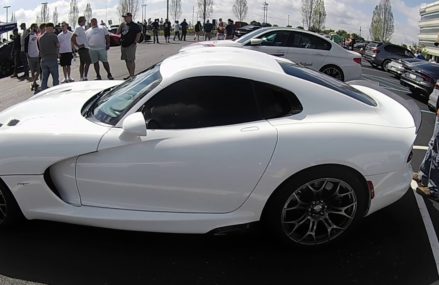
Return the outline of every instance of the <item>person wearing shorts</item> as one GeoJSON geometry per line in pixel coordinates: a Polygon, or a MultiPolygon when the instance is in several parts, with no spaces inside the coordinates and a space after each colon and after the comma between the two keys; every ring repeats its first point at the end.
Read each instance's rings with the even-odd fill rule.
{"type": "Polygon", "coordinates": [[[91,64],[91,60],[89,52],[88,47],[85,30],[84,28],[86,21],[85,16],[78,17],[78,27],[76,27],[75,31],[72,36],[72,44],[77,47],[80,60],[79,70],[80,74],[80,81],[88,81],[87,77],[90,64],[91,64]]]}
{"type": "Polygon", "coordinates": [[[38,37],[38,25],[34,23],[30,28],[30,33],[26,36],[25,41],[25,52],[30,70],[32,79],[31,91],[38,91],[38,86],[37,81],[39,77],[40,71],[40,60],[39,56],[38,37]]]}
{"type": "Polygon", "coordinates": [[[108,30],[104,27],[98,26],[97,19],[92,17],[91,22],[91,27],[86,31],[86,35],[91,61],[93,63],[96,74],[96,80],[101,80],[99,61],[101,61],[107,73],[107,78],[110,80],[114,79],[110,71],[110,67],[108,62],[107,51],[110,47],[110,39],[108,30]]]}
{"type": "Polygon", "coordinates": [[[129,76],[123,79],[127,79],[133,77],[134,77],[135,69],[135,63],[136,45],[140,38],[140,34],[141,32],[140,28],[137,24],[132,21],[132,14],[127,12],[124,16],[125,22],[121,24],[118,30],[118,34],[121,34],[121,60],[125,60],[126,64],[129,74],[129,76]]]}
{"type": "Polygon", "coordinates": [[[63,69],[64,79],[61,83],[66,83],[75,81],[71,78],[70,72],[71,74],[71,62],[73,57],[72,50],[72,43],[71,39],[73,34],[72,32],[68,30],[68,25],[65,21],[62,24],[62,32],[57,35],[60,47],[59,49],[60,57],[60,65],[61,65],[63,69]]]}

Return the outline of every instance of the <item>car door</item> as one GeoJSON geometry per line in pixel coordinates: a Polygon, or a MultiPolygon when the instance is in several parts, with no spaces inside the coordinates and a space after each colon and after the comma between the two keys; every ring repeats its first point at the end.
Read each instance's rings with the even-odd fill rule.
{"type": "Polygon", "coordinates": [[[148,124],[147,136],[129,139],[124,137],[122,129],[114,128],[103,137],[97,152],[78,157],[77,166],[77,183],[83,205],[146,211],[197,212],[221,213],[233,211],[243,203],[257,184],[269,162],[277,140],[277,132],[267,121],[260,118],[250,80],[227,77],[194,77],[172,84],[155,95],[145,103],[141,109],[148,124]]]}
{"type": "Polygon", "coordinates": [[[306,32],[295,31],[291,33],[291,34],[288,40],[287,47],[287,53],[286,57],[294,62],[299,63],[305,66],[318,71],[323,67],[326,61],[327,57],[331,57],[330,51],[332,44],[326,40],[306,32]]]}
{"type": "Polygon", "coordinates": [[[261,35],[256,38],[262,39],[262,43],[259,45],[251,45],[250,42],[243,47],[265,53],[275,56],[280,57],[285,57],[287,53],[287,49],[286,45],[291,31],[279,30],[270,31],[261,35]]]}

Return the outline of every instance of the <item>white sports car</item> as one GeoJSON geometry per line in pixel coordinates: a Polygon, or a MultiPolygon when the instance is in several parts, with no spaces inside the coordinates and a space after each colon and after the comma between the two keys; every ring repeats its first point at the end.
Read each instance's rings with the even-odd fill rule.
{"type": "Polygon", "coordinates": [[[128,81],[92,81],[60,85],[49,89],[0,113],[0,226],[9,226],[22,217],[120,229],[158,232],[189,233],[203,233],[258,221],[262,221],[272,233],[295,245],[312,246],[328,243],[344,235],[362,218],[398,200],[409,188],[412,171],[410,163],[412,148],[420,122],[419,109],[408,100],[404,106],[374,87],[358,81],[348,85],[328,76],[269,55],[243,49],[227,48],[204,48],[176,54],[128,81]]]}
{"type": "Polygon", "coordinates": [[[182,48],[182,51],[200,47],[232,47],[249,49],[288,59],[307,67],[327,74],[342,81],[348,81],[361,79],[362,70],[361,65],[361,56],[359,53],[347,50],[334,42],[326,38],[315,33],[299,29],[275,27],[257,29],[235,40],[203,41],[182,48]]]}

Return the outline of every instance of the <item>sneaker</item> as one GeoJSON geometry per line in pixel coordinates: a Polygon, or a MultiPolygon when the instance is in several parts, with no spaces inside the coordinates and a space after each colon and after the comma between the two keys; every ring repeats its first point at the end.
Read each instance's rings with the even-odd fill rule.
{"type": "Polygon", "coordinates": [[[107,77],[109,80],[113,80],[114,79],[111,73],[110,72],[107,76],[107,77]]]}
{"type": "Polygon", "coordinates": [[[102,80],[101,76],[99,75],[97,75],[96,80],[102,80]]]}
{"type": "Polygon", "coordinates": [[[122,79],[127,80],[131,78],[131,76],[129,76],[122,79]]]}
{"type": "Polygon", "coordinates": [[[66,83],[70,82],[69,81],[68,79],[63,79],[65,80],[61,81],[61,84],[66,83]]]}
{"type": "Polygon", "coordinates": [[[85,77],[81,80],[84,81],[88,81],[88,79],[89,78],[85,77]]]}
{"type": "Polygon", "coordinates": [[[71,78],[70,79],[69,77],[68,82],[74,82],[75,80],[71,78]]]}
{"type": "Polygon", "coordinates": [[[434,192],[436,191],[432,191],[426,186],[418,186],[416,189],[416,193],[417,193],[424,197],[435,201],[439,201],[439,193],[434,192]]]}

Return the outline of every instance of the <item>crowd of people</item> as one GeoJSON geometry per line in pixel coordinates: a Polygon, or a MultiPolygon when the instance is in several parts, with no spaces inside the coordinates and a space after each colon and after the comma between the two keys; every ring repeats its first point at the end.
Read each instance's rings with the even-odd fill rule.
{"type": "MultiPolygon", "coordinates": [[[[91,19],[87,29],[85,16],[80,16],[77,21],[78,25],[74,32],[67,22],[61,23],[61,30],[57,32],[53,23],[38,24],[33,23],[28,30],[25,23],[20,25],[21,35],[18,29],[14,29],[12,38],[13,42],[12,55],[14,66],[12,77],[18,77],[18,66],[22,63],[24,74],[19,78],[31,81],[31,90],[37,92],[48,88],[48,81],[51,76],[53,86],[63,83],[74,82],[71,72],[72,59],[79,57],[79,81],[87,81],[89,77],[89,68],[92,63],[96,76],[95,80],[101,80],[101,63],[109,80],[113,80],[107,53],[110,47],[110,35],[105,25],[99,24],[96,18],[91,19]],[[62,69],[63,80],[60,82],[59,64],[62,69]],[[37,83],[41,80],[41,86],[37,83]]],[[[134,76],[135,72],[136,44],[141,40],[141,34],[145,32],[144,26],[133,22],[132,13],[123,14],[124,21],[117,30],[117,34],[120,34],[121,54],[121,60],[125,61],[129,76],[123,79],[127,79],[134,76]]],[[[199,20],[194,26],[194,40],[199,41],[204,34],[204,40],[211,40],[215,31],[218,40],[233,39],[235,30],[234,22],[230,18],[226,24],[221,18],[216,26],[208,20],[203,26],[199,20]]],[[[177,20],[172,24],[167,18],[163,23],[157,19],[150,24],[152,31],[153,43],[159,43],[160,30],[163,29],[165,42],[170,44],[171,32],[174,32],[173,40],[186,41],[189,25],[185,18],[181,23],[177,20]]]]}

